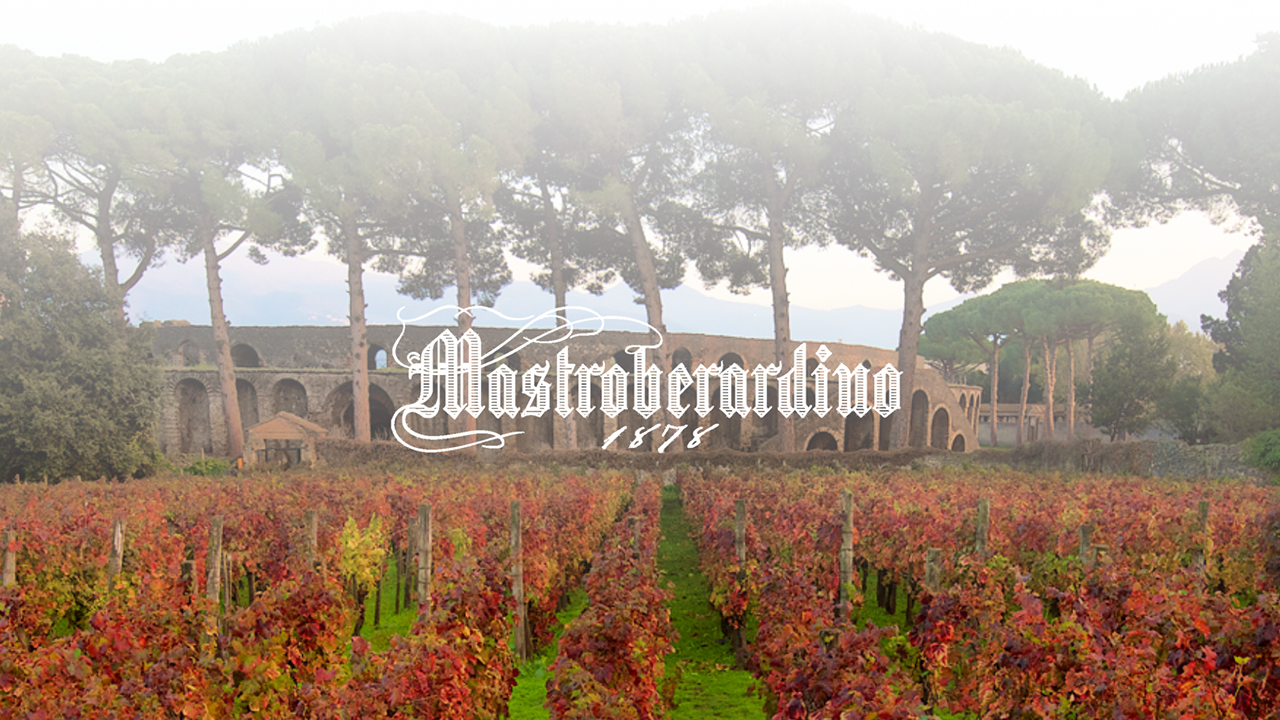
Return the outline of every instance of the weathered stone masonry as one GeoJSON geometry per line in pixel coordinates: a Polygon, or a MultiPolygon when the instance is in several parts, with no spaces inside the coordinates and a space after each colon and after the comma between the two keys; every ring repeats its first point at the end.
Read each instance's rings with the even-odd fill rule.
{"type": "MultiPolygon", "coordinates": [[[[345,327],[232,327],[230,331],[241,415],[245,429],[283,409],[340,433],[350,433],[352,409],[349,330],[345,327]]],[[[169,455],[226,454],[227,444],[214,360],[214,341],[210,326],[157,326],[152,352],[168,366],[161,410],[160,443],[169,455]]],[[[909,444],[964,451],[975,449],[980,387],[949,385],[921,360],[916,375],[919,385],[910,400],[914,412],[909,444]]],[[[401,326],[369,326],[370,404],[375,437],[389,437],[389,421],[396,409],[417,399],[418,383],[387,357],[401,332],[401,326]]],[[[773,361],[773,340],[694,334],[667,334],[660,350],[663,368],[738,363],[748,370],[773,361]]],[[[797,449],[830,450],[887,449],[889,430],[898,413],[883,419],[873,413],[843,418],[833,410],[821,419],[812,413],[795,421],[797,449]]],[[[706,446],[761,452],[778,449],[777,412],[726,419],[717,409],[704,419],[691,412],[679,420],[692,426],[721,425],[705,437],[706,446]]],[[[502,431],[524,430],[516,439],[517,450],[568,449],[567,422],[551,412],[540,418],[494,418],[487,410],[478,421],[478,427],[502,431]]],[[[648,342],[645,333],[608,331],[568,342],[569,356],[574,364],[619,363],[631,368],[626,346],[648,342]]],[[[894,351],[857,345],[808,342],[809,368],[816,367],[817,346],[824,343],[832,354],[825,366],[865,364],[873,374],[897,359],[894,351]]],[[[649,426],[630,410],[610,419],[598,410],[587,419],[572,415],[579,448],[597,447],[619,427],[649,426]]],[[[537,345],[525,348],[509,362],[517,371],[546,361],[554,368],[554,354],[563,346],[537,345]]],[[[443,331],[444,327],[410,327],[401,353],[420,350],[443,331]]],[[[511,333],[510,329],[476,327],[486,351],[499,348],[511,333]]],[[[450,419],[438,417],[427,430],[445,432],[450,419]]],[[[625,449],[632,436],[628,431],[611,448],[625,449]]],[[[716,379],[712,380],[712,406],[719,405],[716,379]]],[[[776,386],[770,383],[770,406],[776,406],[776,386]]],[[[658,447],[647,439],[646,450],[658,447]]]]}

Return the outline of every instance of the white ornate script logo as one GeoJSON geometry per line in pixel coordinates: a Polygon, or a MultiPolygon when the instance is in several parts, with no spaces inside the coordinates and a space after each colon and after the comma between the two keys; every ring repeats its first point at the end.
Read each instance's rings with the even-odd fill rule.
{"type": "MultiPolygon", "coordinates": [[[[398,315],[403,329],[392,349],[392,359],[420,381],[419,399],[398,409],[392,420],[392,432],[400,443],[418,452],[443,452],[479,446],[497,450],[522,431],[502,432],[479,429],[436,435],[422,433],[410,426],[411,417],[430,421],[442,412],[455,421],[464,414],[477,419],[486,409],[497,418],[540,417],[551,411],[566,419],[576,412],[583,419],[598,410],[613,419],[628,408],[647,421],[662,409],[663,381],[661,369],[649,363],[650,353],[661,348],[661,334],[646,323],[632,318],[602,315],[584,307],[568,307],[525,318],[512,318],[489,308],[446,306],[409,320],[398,315]],[[554,345],[603,332],[607,321],[630,323],[659,338],[657,343],[629,345],[625,350],[634,358],[631,372],[620,365],[570,363],[567,346],[556,353],[554,364],[543,362],[518,373],[504,362],[530,345],[554,345]],[[472,329],[459,336],[446,329],[420,351],[400,356],[400,345],[410,324],[447,312],[454,321],[462,314],[489,313],[505,320],[525,323],[497,348],[485,351],[478,334],[472,329]],[[600,379],[601,407],[592,407],[592,379],[600,379]],[[560,314],[573,319],[551,328],[534,328],[560,314]],[[481,404],[482,375],[487,374],[487,408],[481,404]],[[576,383],[576,404],[570,389],[576,383]]],[[[888,364],[873,376],[863,364],[851,369],[842,363],[833,370],[824,366],[832,353],[822,344],[815,353],[819,363],[811,373],[806,373],[807,344],[802,343],[794,350],[791,368],[784,373],[781,364],[759,365],[749,372],[738,365],[699,366],[693,371],[679,364],[665,376],[666,408],[672,417],[684,417],[690,407],[680,403],[685,390],[695,389],[694,412],[702,419],[712,412],[712,377],[719,379],[719,409],[725,417],[766,416],[770,411],[767,388],[771,379],[777,381],[778,412],[786,417],[825,416],[831,411],[830,384],[835,381],[835,409],[843,418],[854,412],[860,417],[873,410],[884,418],[900,407],[900,371],[888,364]],[[814,378],[812,406],[806,396],[808,376],[814,378]],[[748,406],[749,378],[754,387],[754,403],[748,406]],[[867,387],[874,377],[873,394],[867,387]]],[[[682,437],[687,426],[661,423],[635,429],[631,447],[639,447],[646,436],[658,432],[666,440],[657,451],[662,452],[682,437]]],[[[693,429],[689,448],[696,448],[707,433],[719,426],[693,429]]],[[[630,428],[622,426],[603,442],[604,450],[630,428]]]]}

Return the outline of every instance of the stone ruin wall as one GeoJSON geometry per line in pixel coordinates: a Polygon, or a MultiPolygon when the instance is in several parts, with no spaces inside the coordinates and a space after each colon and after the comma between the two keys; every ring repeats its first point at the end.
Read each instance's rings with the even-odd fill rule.
{"type": "MultiPolygon", "coordinates": [[[[241,415],[245,429],[283,409],[330,429],[334,436],[350,435],[351,390],[349,329],[344,326],[296,326],[288,327],[231,327],[230,333],[241,415]]],[[[166,367],[159,433],[162,448],[168,455],[226,454],[227,442],[216,370],[213,334],[211,327],[166,325],[155,328],[153,352],[166,367]]],[[[911,399],[914,419],[909,439],[912,446],[971,451],[977,448],[977,410],[982,390],[971,386],[949,385],[920,359],[917,369],[918,388],[911,399]]],[[[417,400],[418,382],[387,357],[403,331],[399,325],[371,325],[368,334],[370,370],[370,401],[376,436],[389,438],[389,418],[398,408],[417,400]]],[[[814,414],[794,420],[797,449],[850,451],[887,448],[888,431],[898,412],[883,419],[871,411],[861,419],[852,413],[846,420],[833,410],[821,419],[814,414]]],[[[696,366],[740,361],[747,370],[773,362],[773,340],[669,332],[660,350],[665,371],[679,358],[696,366]]],[[[716,410],[703,419],[690,412],[680,421],[705,428],[716,422],[721,426],[706,435],[703,446],[710,450],[773,451],[777,448],[776,411],[763,419],[752,412],[747,418],[726,418],[716,410]]],[[[522,429],[515,448],[522,452],[570,449],[567,421],[550,412],[541,418],[494,418],[486,409],[477,422],[479,428],[505,432],[522,429]]],[[[614,363],[627,346],[649,341],[644,333],[605,331],[568,342],[570,361],[576,364],[614,363]]],[[[811,359],[823,343],[833,354],[824,364],[829,368],[867,363],[872,374],[897,359],[895,351],[857,345],[809,342],[806,350],[811,359]]],[[[651,426],[629,410],[611,419],[597,409],[589,418],[569,417],[575,423],[579,449],[597,447],[620,426],[651,426]]],[[[517,371],[548,361],[554,369],[554,355],[564,344],[527,347],[518,354],[517,371]]],[[[446,327],[409,327],[400,352],[419,351],[446,327]]],[[[476,327],[485,351],[504,346],[513,329],[476,327]]],[[[450,423],[442,414],[428,429],[443,432],[450,423]]],[[[627,431],[611,448],[625,449],[632,436],[627,431]]],[[[776,404],[776,391],[770,390],[770,405],[776,404]]],[[[834,382],[828,396],[835,402],[834,382]]],[[[449,431],[460,430],[460,419],[449,431]]],[[[713,394],[719,381],[712,379],[713,394]]]]}

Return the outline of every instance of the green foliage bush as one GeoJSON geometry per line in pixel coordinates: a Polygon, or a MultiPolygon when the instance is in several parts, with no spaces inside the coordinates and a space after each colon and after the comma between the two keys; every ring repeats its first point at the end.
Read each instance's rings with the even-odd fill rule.
{"type": "Polygon", "coordinates": [[[213,458],[205,458],[194,462],[183,469],[183,473],[191,475],[206,476],[217,476],[224,475],[228,470],[230,466],[229,462],[221,459],[213,458]]]}
{"type": "Polygon", "coordinates": [[[80,265],[68,239],[42,234],[19,235],[10,220],[0,223],[0,477],[132,477],[151,473],[162,463],[155,437],[157,399],[161,391],[160,374],[151,353],[148,333],[127,324],[112,296],[104,288],[100,273],[80,265]]]}
{"type": "Polygon", "coordinates": [[[1280,429],[1274,429],[1254,435],[1243,443],[1243,450],[1247,461],[1256,467],[1273,472],[1280,472],[1280,429]]]}

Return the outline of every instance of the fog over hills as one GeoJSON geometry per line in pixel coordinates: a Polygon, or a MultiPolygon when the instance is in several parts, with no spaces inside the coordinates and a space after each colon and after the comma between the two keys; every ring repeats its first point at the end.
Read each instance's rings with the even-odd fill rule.
{"type": "MultiPolygon", "coordinates": [[[[259,266],[242,257],[231,257],[224,268],[224,297],[228,319],[235,325],[315,325],[344,324],[348,315],[343,267],[317,258],[301,257],[259,266]]],[[[773,337],[772,310],[767,306],[714,298],[687,284],[663,293],[664,315],[669,331],[763,338],[773,337]]],[[[150,270],[129,296],[129,315],[136,320],[186,320],[196,325],[210,323],[202,270],[198,263],[170,263],[150,270]]],[[[855,306],[825,310],[792,305],[792,337],[798,341],[834,341],[888,348],[896,347],[901,320],[901,310],[855,306]]],[[[1190,328],[1198,331],[1202,312],[1221,317],[1226,309],[1218,297],[1244,253],[1238,250],[1221,258],[1204,260],[1179,277],[1147,291],[1172,323],[1184,319],[1190,328]]],[[[441,301],[419,301],[397,293],[395,277],[371,272],[365,274],[367,314],[370,323],[395,324],[401,307],[409,318],[454,301],[450,292],[441,301]]],[[[514,318],[536,315],[553,308],[552,295],[528,281],[517,281],[504,288],[494,309],[514,318]]],[[[601,314],[644,319],[644,309],[630,289],[619,283],[598,296],[572,290],[568,303],[591,308],[601,314]]],[[[930,306],[926,314],[946,310],[963,301],[958,299],[930,306]]],[[[482,324],[494,325],[493,319],[483,319],[482,324]]]]}

